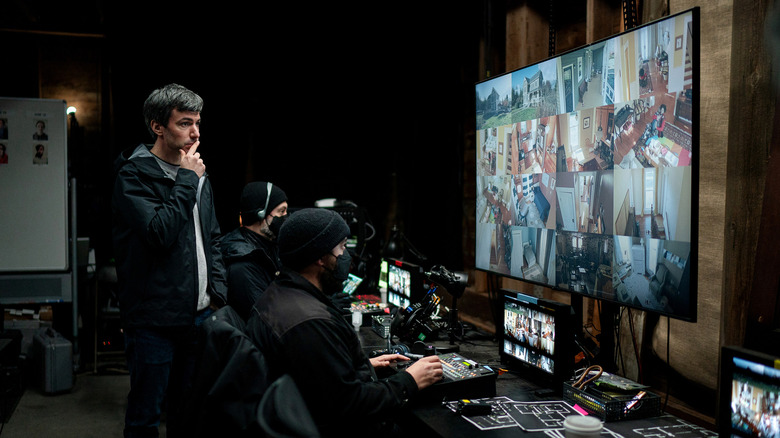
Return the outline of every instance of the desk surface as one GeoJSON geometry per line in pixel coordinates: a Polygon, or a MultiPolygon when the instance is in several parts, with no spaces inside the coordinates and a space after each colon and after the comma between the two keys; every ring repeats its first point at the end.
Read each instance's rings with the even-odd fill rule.
{"type": "MultiPolygon", "coordinates": [[[[505,397],[504,409],[511,405],[512,412],[503,418],[504,423],[491,425],[492,429],[482,430],[472,420],[455,413],[440,400],[433,400],[421,397],[410,402],[397,421],[405,433],[413,433],[417,436],[468,437],[515,437],[519,434],[529,437],[563,438],[564,434],[561,424],[566,415],[570,415],[571,402],[559,407],[557,402],[564,402],[560,394],[547,396],[537,395],[537,391],[546,388],[515,373],[507,372],[499,375],[496,381],[496,398],[505,397]],[[524,419],[526,415],[547,424],[541,427],[529,425],[524,419]],[[517,425],[521,420],[526,429],[517,425]]],[[[716,437],[717,433],[695,425],[668,414],[639,420],[606,422],[602,438],[645,438],[650,435],[672,438],[683,435],[687,438],[706,437],[716,437]]],[[[462,356],[495,369],[500,368],[498,342],[485,336],[467,334],[463,340],[456,340],[454,345],[462,356]]],[[[377,336],[370,327],[361,327],[358,335],[366,352],[386,348],[386,341],[377,336]]],[[[438,348],[453,348],[445,333],[439,340],[429,343],[438,348]]]]}

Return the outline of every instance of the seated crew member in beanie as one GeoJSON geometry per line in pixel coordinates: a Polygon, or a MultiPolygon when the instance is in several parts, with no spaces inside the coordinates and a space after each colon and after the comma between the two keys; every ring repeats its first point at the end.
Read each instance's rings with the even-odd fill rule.
{"type": "Polygon", "coordinates": [[[361,434],[390,431],[392,425],[382,424],[412,396],[441,379],[443,372],[438,356],[424,357],[403,371],[381,380],[377,379],[374,368],[389,366],[392,362],[410,359],[397,354],[384,355],[370,359],[364,353],[353,327],[328,298],[332,293],[340,291],[349,271],[351,260],[345,244],[350,231],[343,218],[334,211],[318,208],[308,208],[292,213],[281,228],[278,243],[283,266],[281,274],[264,292],[253,308],[245,330],[262,351],[268,362],[271,379],[286,373],[293,377],[322,436],[347,436],[350,430],[359,430],[361,434]]]}
{"type": "Polygon", "coordinates": [[[221,244],[223,259],[226,266],[228,282],[228,303],[243,319],[247,319],[254,303],[277,275],[281,267],[276,240],[281,226],[287,216],[287,197],[284,191],[276,185],[261,181],[248,183],[243,189],[240,202],[240,226],[222,237],[221,244]]]}

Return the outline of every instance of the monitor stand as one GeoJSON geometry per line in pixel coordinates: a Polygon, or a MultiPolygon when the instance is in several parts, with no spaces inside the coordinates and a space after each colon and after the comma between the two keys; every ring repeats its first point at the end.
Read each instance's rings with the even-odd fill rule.
{"type": "MultiPolygon", "coordinates": [[[[615,343],[614,338],[615,322],[615,316],[619,309],[618,305],[605,301],[600,301],[600,311],[599,318],[601,330],[600,331],[598,351],[592,361],[596,364],[602,365],[603,370],[612,373],[616,372],[617,366],[614,360],[615,354],[615,343]]],[[[581,327],[585,326],[587,316],[583,314],[583,295],[571,295],[571,303],[574,314],[574,321],[579,323],[581,327]]],[[[575,335],[577,342],[582,343],[582,332],[575,329],[575,335]]]]}
{"type": "Polygon", "coordinates": [[[615,342],[614,338],[615,328],[615,317],[619,311],[619,305],[605,301],[601,301],[600,312],[601,333],[599,354],[596,358],[596,362],[603,367],[604,371],[615,373],[617,370],[617,365],[614,360],[615,356],[615,342]]]}

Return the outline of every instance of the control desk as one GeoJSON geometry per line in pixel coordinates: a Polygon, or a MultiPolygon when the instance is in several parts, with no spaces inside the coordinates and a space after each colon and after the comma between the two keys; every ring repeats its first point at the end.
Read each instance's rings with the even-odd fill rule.
{"type": "MultiPolygon", "coordinates": [[[[477,437],[515,437],[519,435],[528,437],[563,438],[564,434],[562,423],[567,415],[580,415],[573,411],[573,404],[564,401],[560,392],[551,392],[546,388],[515,373],[501,372],[497,342],[487,339],[457,342],[456,352],[448,351],[454,347],[446,340],[431,343],[436,349],[445,351],[440,357],[447,373],[455,375],[467,374],[472,370],[465,366],[462,359],[473,361],[480,367],[487,367],[499,374],[489,380],[473,378],[474,387],[457,387],[455,391],[444,391],[446,383],[439,383],[423,390],[407,406],[397,422],[404,432],[413,433],[417,436],[432,436],[472,438],[477,437]],[[493,409],[494,414],[501,407],[500,415],[491,416],[492,423],[481,422],[479,418],[459,414],[455,408],[459,401],[442,393],[456,394],[459,399],[464,392],[473,391],[474,395],[464,397],[474,401],[484,400],[488,403],[499,400],[493,409]],[[458,369],[446,369],[452,367],[452,361],[458,369]],[[489,394],[495,390],[495,396],[489,394]]],[[[605,422],[601,437],[645,438],[649,435],[671,438],[717,437],[717,433],[662,412],[660,416],[641,419],[605,422]]],[[[387,348],[387,340],[380,337],[369,327],[360,327],[359,337],[366,353],[387,348]]]]}

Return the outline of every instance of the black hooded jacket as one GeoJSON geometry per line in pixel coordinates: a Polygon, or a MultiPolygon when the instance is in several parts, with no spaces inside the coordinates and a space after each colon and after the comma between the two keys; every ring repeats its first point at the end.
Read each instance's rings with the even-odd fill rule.
{"type": "Polygon", "coordinates": [[[359,431],[362,436],[370,435],[370,430],[379,430],[382,424],[393,416],[418,389],[413,377],[408,372],[399,372],[386,379],[379,380],[363,350],[354,329],[328,297],[302,276],[283,267],[281,274],[265,291],[254,306],[246,327],[247,334],[261,350],[268,362],[271,380],[287,373],[294,379],[322,436],[345,436],[345,431],[359,431]]]}
{"type": "Polygon", "coordinates": [[[115,163],[116,176],[112,200],[113,246],[118,275],[120,312],[124,327],[185,327],[193,324],[197,306],[198,292],[198,270],[193,212],[194,204],[198,204],[208,275],[208,292],[214,305],[221,306],[226,303],[226,284],[223,264],[218,242],[220,231],[213,207],[213,193],[206,175],[198,196],[199,178],[194,171],[179,168],[175,181],[167,177],[145,144],[121,153],[115,163]]]}
{"type": "Polygon", "coordinates": [[[247,228],[238,227],[221,238],[220,245],[227,272],[228,288],[228,303],[244,320],[248,318],[252,307],[262,293],[276,277],[281,267],[276,243],[263,238],[247,228]]]}

